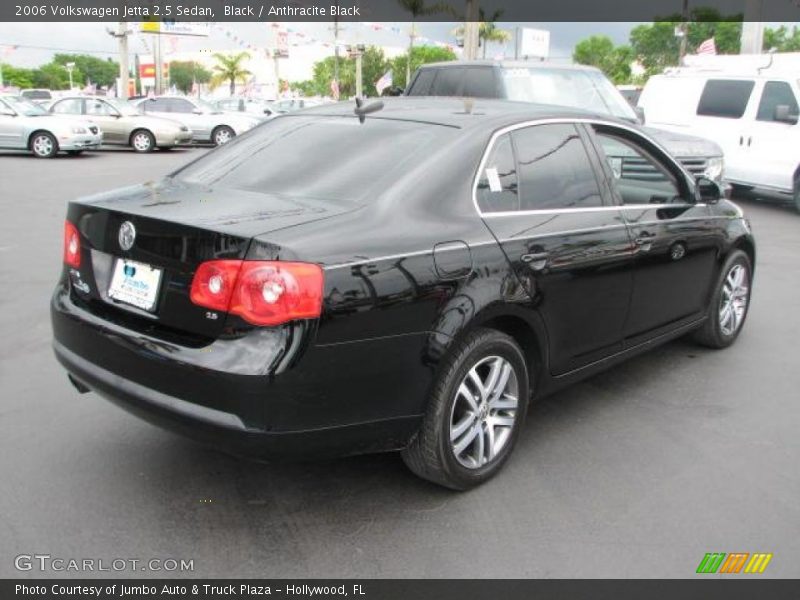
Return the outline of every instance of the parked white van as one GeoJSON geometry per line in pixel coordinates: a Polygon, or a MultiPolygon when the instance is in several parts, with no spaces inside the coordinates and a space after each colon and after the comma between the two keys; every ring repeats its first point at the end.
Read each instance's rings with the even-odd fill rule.
{"type": "Polygon", "coordinates": [[[800,73],[796,70],[779,72],[753,70],[750,75],[723,70],[679,69],[649,78],[637,105],[642,108],[648,125],[677,132],[701,136],[717,142],[725,153],[725,179],[735,186],[761,189],[790,196],[800,211],[800,110],[798,106],[800,73]]]}

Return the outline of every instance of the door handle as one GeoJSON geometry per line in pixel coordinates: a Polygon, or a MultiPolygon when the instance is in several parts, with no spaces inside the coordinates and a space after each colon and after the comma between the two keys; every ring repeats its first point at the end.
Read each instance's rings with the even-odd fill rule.
{"type": "Polygon", "coordinates": [[[649,250],[656,235],[646,232],[641,232],[639,236],[634,239],[634,243],[638,246],[644,251],[649,250]]]}
{"type": "Polygon", "coordinates": [[[532,270],[540,270],[544,269],[547,263],[549,256],[549,252],[537,253],[525,254],[521,256],[521,261],[529,266],[532,270]]]}
{"type": "Polygon", "coordinates": [[[750,147],[752,142],[752,136],[750,137],[748,137],[747,146],[750,147]]]}

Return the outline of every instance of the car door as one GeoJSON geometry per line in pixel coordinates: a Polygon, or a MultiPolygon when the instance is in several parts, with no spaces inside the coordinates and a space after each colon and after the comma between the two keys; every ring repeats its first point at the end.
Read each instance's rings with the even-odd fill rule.
{"type": "Polygon", "coordinates": [[[706,80],[697,105],[695,122],[696,130],[688,132],[713,140],[719,144],[723,150],[725,159],[725,178],[734,182],[749,183],[750,171],[748,147],[748,139],[750,135],[750,122],[745,116],[751,103],[755,82],[751,79],[727,79],[715,78],[706,80]]]}
{"type": "Polygon", "coordinates": [[[103,100],[95,98],[85,98],[85,112],[87,119],[99,125],[103,133],[103,142],[113,144],[128,144],[129,140],[129,127],[125,120],[115,108],[103,100]]]}
{"type": "Polygon", "coordinates": [[[25,148],[23,136],[25,132],[25,128],[22,122],[24,117],[20,117],[13,108],[0,99],[0,147],[9,148],[25,148]]]}
{"type": "Polygon", "coordinates": [[[616,197],[629,228],[635,254],[633,286],[629,312],[624,328],[625,343],[632,345],[696,320],[704,314],[716,264],[716,256],[721,234],[714,229],[708,206],[695,201],[694,185],[678,164],[646,138],[631,130],[617,126],[595,124],[590,129],[592,139],[602,157],[612,192],[616,197]]]}
{"type": "Polygon", "coordinates": [[[632,289],[632,248],[626,225],[618,207],[610,206],[610,196],[602,183],[602,170],[582,126],[568,121],[519,127],[496,135],[481,169],[475,191],[477,205],[483,219],[500,244],[530,299],[530,306],[540,314],[547,330],[550,368],[553,374],[564,374],[622,349],[622,333],[632,289]]]}
{"type": "Polygon", "coordinates": [[[755,185],[787,191],[793,191],[795,172],[800,161],[800,126],[797,121],[800,114],[796,93],[791,82],[784,80],[766,80],[760,84],[756,90],[755,97],[758,101],[750,111],[750,130],[746,140],[748,160],[745,180],[755,185]]]}
{"type": "Polygon", "coordinates": [[[191,101],[181,98],[169,98],[170,118],[187,125],[193,132],[195,139],[210,139],[212,126],[211,122],[212,118],[207,114],[203,113],[197,114],[198,108],[191,101]]]}

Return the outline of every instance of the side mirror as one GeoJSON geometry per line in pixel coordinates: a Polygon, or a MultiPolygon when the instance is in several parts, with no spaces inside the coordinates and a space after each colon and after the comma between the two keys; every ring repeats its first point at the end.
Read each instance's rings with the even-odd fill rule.
{"type": "Polygon", "coordinates": [[[391,97],[395,97],[404,95],[405,91],[402,87],[395,86],[390,88],[384,94],[391,97]]]}
{"type": "Polygon", "coordinates": [[[203,111],[200,109],[199,109],[196,108],[191,111],[194,114],[199,115],[203,114],[203,111]]]}
{"type": "Polygon", "coordinates": [[[696,179],[696,188],[698,200],[709,204],[715,204],[727,196],[726,191],[719,183],[706,177],[701,176],[696,179]]]}
{"type": "Polygon", "coordinates": [[[645,120],[645,112],[643,107],[636,106],[634,109],[639,124],[644,125],[646,121],[645,120]]]}
{"type": "Polygon", "coordinates": [[[14,117],[18,115],[17,114],[16,112],[10,109],[6,108],[0,108],[0,115],[5,116],[10,116],[14,117]]]}
{"type": "Polygon", "coordinates": [[[776,105],[774,113],[774,121],[790,124],[798,124],[798,115],[790,113],[790,105],[776,105]]]}
{"type": "Polygon", "coordinates": [[[115,118],[121,118],[121,113],[117,111],[115,111],[111,113],[111,116],[115,118]]]}

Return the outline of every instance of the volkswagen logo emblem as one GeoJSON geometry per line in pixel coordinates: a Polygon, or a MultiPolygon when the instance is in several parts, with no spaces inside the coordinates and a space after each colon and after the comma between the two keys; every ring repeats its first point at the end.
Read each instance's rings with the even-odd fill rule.
{"type": "Polygon", "coordinates": [[[126,251],[131,249],[134,244],[136,236],[136,231],[134,225],[129,221],[125,221],[120,227],[118,237],[120,248],[126,251]]]}

